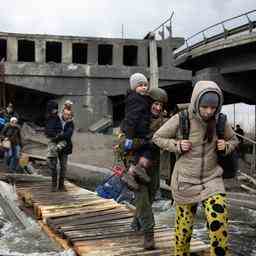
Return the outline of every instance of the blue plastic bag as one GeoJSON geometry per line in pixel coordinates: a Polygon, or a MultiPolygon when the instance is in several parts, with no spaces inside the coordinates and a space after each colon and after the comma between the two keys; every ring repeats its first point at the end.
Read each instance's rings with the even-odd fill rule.
{"type": "Polygon", "coordinates": [[[121,179],[119,176],[113,175],[109,177],[104,181],[104,182],[96,187],[96,191],[98,195],[104,198],[109,199],[113,199],[118,202],[124,201],[128,201],[130,202],[133,198],[133,192],[130,191],[127,186],[121,179]]]}

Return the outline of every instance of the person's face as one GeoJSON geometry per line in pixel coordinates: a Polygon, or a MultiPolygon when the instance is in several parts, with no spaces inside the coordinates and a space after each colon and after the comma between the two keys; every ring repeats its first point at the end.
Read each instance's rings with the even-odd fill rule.
{"type": "Polygon", "coordinates": [[[72,104],[67,103],[64,105],[66,109],[71,110],[72,108],[72,104]]]}
{"type": "Polygon", "coordinates": [[[146,83],[141,83],[143,84],[139,84],[136,88],[136,90],[135,88],[136,93],[138,93],[142,95],[145,95],[147,93],[148,89],[148,84],[146,83]]]}
{"type": "Polygon", "coordinates": [[[163,104],[160,102],[156,101],[155,103],[154,101],[151,107],[151,113],[155,116],[159,116],[162,112],[163,108],[163,104]]]}
{"type": "Polygon", "coordinates": [[[11,121],[10,124],[11,126],[15,126],[17,123],[17,121],[15,120],[11,121]]]}
{"type": "Polygon", "coordinates": [[[63,119],[66,121],[71,119],[72,117],[71,111],[67,110],[64,110],[63,113],[63,119]]]}
{"type": "Polygon", "coordinates": [[[217,108],[216,107],[208,106],[200,106],[199,109],[200,115],[203,119],[203,120],[207,121],[212,118],[215,114],[217,108]]]}

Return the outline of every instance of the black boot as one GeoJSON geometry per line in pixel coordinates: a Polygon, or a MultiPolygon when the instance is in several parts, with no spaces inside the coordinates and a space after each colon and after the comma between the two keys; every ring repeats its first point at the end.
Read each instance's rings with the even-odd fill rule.
{"type": "Polygon", "coordinates": [[[144,249],[147,250],[154,250],[155,248],[154,232],[152,231],[146,231],[144,234],[144,249]]]}

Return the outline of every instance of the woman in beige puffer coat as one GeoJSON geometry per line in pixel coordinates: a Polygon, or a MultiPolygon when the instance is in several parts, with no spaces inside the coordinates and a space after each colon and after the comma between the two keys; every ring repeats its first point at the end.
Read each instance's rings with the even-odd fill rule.
{"type": "Polygon", "coordinates": [[[172,176],[171,186],[173,195],[176,205],[176,232],[175,255],[189,255],[190,241],[193,229],[193,224],[198,203],[202,203],[205,210],[211,245],[211,255],[227,255],[227,245],[228,241],[227,228],[228,216],[224,185],[222,175],[223,169],[217,164],[217,151],[220,150],[227,154],[234,150],[238,142],[229,124],[226,121],[224,132],[224,140],[218,139],[216,133],[216,121],[221,109],[223,101],[223,96],[221,90],[214,81],[198,81],[194,87],[188,112],[190,127],[189,140],[184,140],[180,130],[179,117],[178,113],[165,123],[154,135],[153,140],[156,145],[163,149],[177,154],[177,159],[172,176]]]}

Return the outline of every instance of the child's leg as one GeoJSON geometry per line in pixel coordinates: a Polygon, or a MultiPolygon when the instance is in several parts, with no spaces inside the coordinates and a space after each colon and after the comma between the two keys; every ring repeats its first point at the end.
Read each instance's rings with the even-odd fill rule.
{"type": "Polygon", "coordinates": [[[224,194],[219,193],[215,195],[214,195],[203,201],[203,205],[205,210],[205,214],[207,219],[207,226],[209,231],[209,235],[211,248],[211,256],[217,255],[227,255],[228,245],[228,215],[227,208],[226,195],[224,194]]]}
{"type": "Polygon", "coordinates": [[[192,234],[194,221],[195,216],[197,208],[197,204],[177,204],[176,207],[176,212],[175,233],[175,256],[181,256],[186,255],[188,256],[190,251],[190,242],[192,234]]]}

